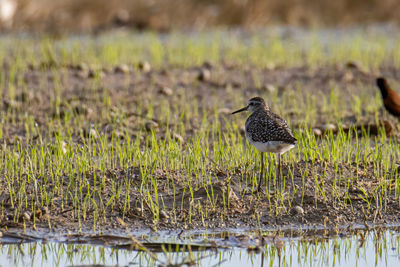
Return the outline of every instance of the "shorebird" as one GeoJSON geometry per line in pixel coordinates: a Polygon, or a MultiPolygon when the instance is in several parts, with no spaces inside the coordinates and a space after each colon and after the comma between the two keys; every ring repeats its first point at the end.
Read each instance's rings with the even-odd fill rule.
{"type": "Polygon", "coordinates": [[[388,83],[385,78],[380,77],[376,79],[377,86],[379,87],[382,97],[384,105],[384,106],[389,113],[398,118],[400,118],[400,98],[398,94],[393,90],[390,87],[388,83]]]}
{"type": "Polygon", "coordinates": [[[280,183],[281,163],[281,155],[294,147],[297,141],[293,135],[286,121],[271,111],[262,97],[254,97],[249,100],[247,106],[232,113],[233,114],[248,110],[252,113],[245,122],[245,133],[246,137],[251,144],[255,146],[257,150],[261,152],[261,171],[258,184],[258,191],[260,191],[264,169],[264,152],[274,153],[278,154],[278,184],[280,183]]]}

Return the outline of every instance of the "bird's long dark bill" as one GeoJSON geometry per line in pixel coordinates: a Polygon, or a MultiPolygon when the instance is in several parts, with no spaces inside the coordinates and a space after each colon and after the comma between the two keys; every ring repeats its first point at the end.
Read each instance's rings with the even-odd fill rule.
{"type": "Polygon", "coordinates": [[[249,108],[247,106],[243,108],[233,112],[232,114],[234,114],[245,111],[249,108]]]}

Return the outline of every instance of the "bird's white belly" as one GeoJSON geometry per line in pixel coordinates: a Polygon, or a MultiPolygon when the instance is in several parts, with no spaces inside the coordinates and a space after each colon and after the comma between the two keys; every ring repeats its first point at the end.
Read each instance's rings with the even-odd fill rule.
{"type": "Polygon", "coordinates": [[[256,148],[258,150],[261,152],[281,153],[281,154],[286,152],[294,147],[295,145],[282,142],[283,141],[269,141],[265,143],[261,142],[251,142],[256,148]]]}

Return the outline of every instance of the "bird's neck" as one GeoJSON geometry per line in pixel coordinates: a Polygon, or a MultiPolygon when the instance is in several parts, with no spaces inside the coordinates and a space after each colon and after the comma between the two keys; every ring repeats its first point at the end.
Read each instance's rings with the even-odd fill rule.
{"type": "Polygon", "coordinates": [[[380,87],[380,90],[383,98],[386,98],[388,96],[388,92],[387,88],[383,87],[380,87]]]}
{"type": "Polygon", "coordinates": [[[389,95],[388,94],[390,87],[385,83],[387,82],[383,82],[383,83],[378,84],[380,90],[383,98],[385,98],[389,95]]]}

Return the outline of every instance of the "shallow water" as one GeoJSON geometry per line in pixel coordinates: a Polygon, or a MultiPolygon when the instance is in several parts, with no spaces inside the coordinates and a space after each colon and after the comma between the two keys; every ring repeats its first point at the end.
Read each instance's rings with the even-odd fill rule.
{"type": "MultiPolygon", "coordinates": [[[[256,253],[254,238],[250,236],[245,242],[238,237],[247,235],[234,235],[222,238],[203,236],[204,243],[215,244],[220,248],[189,252],[186,246],[186,252],[149,252],[137,251],[84,244],[48,243],[38,242],[19,244],[3,244],[0,249],[0,266],[63,266],[92,265],[97,264],[110,266],[158,266],[162,265],[192,263],[196,266],[353,266],[398,266],[400,262],[399,232],[392,230],[381,230],[355,234],[351,236],[343,237],[338,236],[330,239],[301,237],[291,238],[276,238],[269,234],[265,245],[256,253]]],[[[191,240],[198,245],[199,235],[191,240]]],[[[153,238],[147,239],[155,242],[153,238]]],[[[170,241],[176,243],[176,239],[170,241]]]]}

